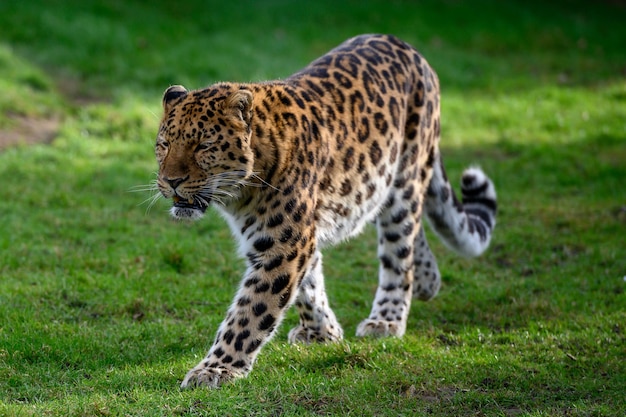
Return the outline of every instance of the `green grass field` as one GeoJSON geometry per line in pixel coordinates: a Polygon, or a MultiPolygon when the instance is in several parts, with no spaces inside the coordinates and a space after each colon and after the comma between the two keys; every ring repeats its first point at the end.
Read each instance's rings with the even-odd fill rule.
{"type": "Polygon", "coordinates": [[[12,0],[0,2],[0,140],[22,142],[0,149],[0,416],[245,416],[306,415],[409,416],[626,416],[626,51],[625,7],[622,1],[515,1],[459,0],[243,1],[229,5],[216,2],[12,0]],[[132,191],[155,178],[153,143],[159,121],[161,93],[172,83],[198,88],[219,80],[252,81],[284,77],[352,35],[369,32],[394,33],[420,49],[438,73],[442,84],[442,147],[449,176],[455,180],[467,164],[480,164],[496,183],[500,209],[493,246],[481,259],[458,259],[430,236],[445,281],[439,296],[429,303],[414,302],[404,339],[361,340],[353,336],[357,325],[369,312],[377,281],[376,240],[374,230],[324,253],[329,299],[348,337],[337,345],[292,346],[286,343],[286,333],[298,320],[291,311],[274,340],[264,348],[250,377],[213,390],[179,391],[182,376],[205,354],[244,271],[225,223],[214,213],[199,223],[183,224],[170,221],[163,199],[147,211],[149,194],[132,191]],[[33,137],[55,139],[49,143],[25,144],[33,137]]]}

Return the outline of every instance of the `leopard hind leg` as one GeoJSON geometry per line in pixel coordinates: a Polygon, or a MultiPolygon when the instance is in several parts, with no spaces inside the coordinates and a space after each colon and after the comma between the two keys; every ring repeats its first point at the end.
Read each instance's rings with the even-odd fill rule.
{"type": "Polygon", "coordinates": [[[413,292],[414,268],[413,263],[415,242],[420,228],[420,216],[421,208],[419,203],[422,193],[415,192],[420,189],[418,182],[408,181],[415,176],[404,174],[408,177],[399,177],[382,211],[377,218],[377,227],[379,239],[378,247],[379,267],[379,282],[375,297],[369,317],[361,322],[357,328],[356,336],[404,336],[413,292]],[[408,194],[406,190],[413,190],[408,194]]]}

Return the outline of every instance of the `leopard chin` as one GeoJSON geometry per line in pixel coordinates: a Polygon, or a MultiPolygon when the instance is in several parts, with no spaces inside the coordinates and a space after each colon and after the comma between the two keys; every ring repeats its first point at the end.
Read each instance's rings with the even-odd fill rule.
{"type": "Polygon", "coordinates": [[[170,211],[171,216],[176,219],[187,220],[198,220],[203,217],[208,207],[208,202],[200,201],[197,199],[192,199],[191,202],[178,198],[174,198],[174,203],[170,211]]]}

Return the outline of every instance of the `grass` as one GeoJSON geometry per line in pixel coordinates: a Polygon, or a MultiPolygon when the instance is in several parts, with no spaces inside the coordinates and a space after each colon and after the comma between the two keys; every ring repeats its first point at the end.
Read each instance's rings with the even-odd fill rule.
{"type": "Polygon", "coordinates": [[[244,1],[232,7],[223,4],[122,1],[34,1],[0,2],[0,130],[18,132],[23,121],[61,120],[53,143],[15,146],[0,151],[3,196],[0,207],[0,416],[328,415],[394,415],[609,416],[626,415],[626,312],[625,277],[626,193],[626,96],[623,9],[619,2],[373,1],[328,2],[244,1]],[[420,48],[439,74],[443,88],[443,151],[450,176],[457,179],[464,166],[477,162],[495,179],[501,208],[493,246],[480,260],[457,259],[430,236],[445,281],[435,301],[414,304],[403,340],[359,340],[353,336],[358,322],[368,313],[376,283],[375,231],[325,252],[327,283],[331,302],[347,333],[346,341],[335,346],[289,346],[285,334],[298,321],[292,311],[274,340],[264,349],[250,377],[216,390],[179,391],[178,386],[186,371],[205,354],[235,290],[243,267],[225,224],[216,215],[190,226],[169,221],[166,202],[160,202],[147,213],[144,194],[128,191],[151,180],[156,167],[152,148],[160,111],[160,94],[169,84],[182,83],[194,89],[218,80],[252,81],[286,76],[349,36],[364,32],[393,32],[420,48]]]}

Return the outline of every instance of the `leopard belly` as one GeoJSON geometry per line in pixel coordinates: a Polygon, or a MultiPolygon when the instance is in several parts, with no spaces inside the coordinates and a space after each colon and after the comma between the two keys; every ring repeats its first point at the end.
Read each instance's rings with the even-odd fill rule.
{"type": "Polygon", "coordinates": [[[366,195],[370,192],[370,197],[356,205],[355,199],[327,199],[322,196],[318,205],[316,216],[316,236],[318,243],[321,247],[336,244],[359,234],[367,224],[375,220],[388,198],[390,190],[382,179],[372,181],[372,182],[357,194],[366,195]]]}

